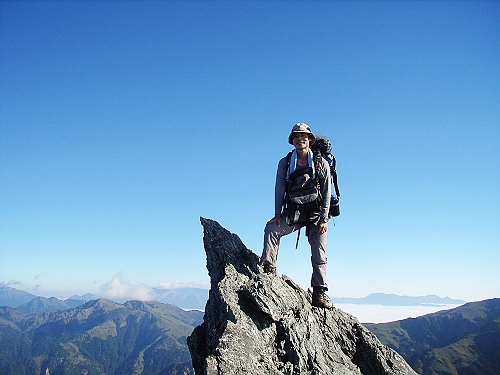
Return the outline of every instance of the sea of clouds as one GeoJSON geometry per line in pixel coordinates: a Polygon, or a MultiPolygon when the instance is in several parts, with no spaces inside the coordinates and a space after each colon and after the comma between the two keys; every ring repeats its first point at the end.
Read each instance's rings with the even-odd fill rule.
{"type": "Polygon", "coordinates": [[[348,313],[357,317],[360,322],[365,323],[383,323],[406,319],[409,318],[414,318],[428,314],[444,310],[448,310],[459,306],[461,305],[436,305],[414,306],[388,306],[369,304],[340,304],[338,303],[334,306],[348,313]]]}

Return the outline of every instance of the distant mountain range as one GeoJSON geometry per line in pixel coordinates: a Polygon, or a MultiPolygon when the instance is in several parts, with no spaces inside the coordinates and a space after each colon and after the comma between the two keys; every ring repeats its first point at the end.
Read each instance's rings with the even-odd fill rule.
{"type": "MultiPolygon", "coordinates": [[[[199,288],[184,288],[168,289],[152,288],[153,299],[156,301],[177,306],[184,309],[193,309],[204,310],[206,302],[208,298],[208,290],[199,288]]],[[[100,296],[89,294],[79,296],[75,295],[65,300],[59,300],[65,303],[58,303],[54,297],[50,298],[51,301],[47,301],[47,298],[41,297],[29,306],[23,306],[22,311],[27,312],[64,310],[68,308],[74,307],[85,302],[98,299],[100,296]],[[36,307],[35,303],[41,307],[36,307]]],[[[38,296],[0,284],[0,306],[8,306],[13,308],[17,308],[30,302],[38,297],[38,296]]],[[[123,303],[127,301],[126,300],[114,300],[118,303],[123,303]]]]}
{"type": "MultiPolygon", "coordinates": [[[[453,299],[447,297],[443,298],[435,295],[421,296],[401,296],[393,294],[378,293],[374,293],[362,298],[339,298],[331,297],[332,303],[343,304],[360,304],[392,306],[422,306],[433,305],[437,306],[452,305],[462,305],[468,301],[453,299]]],[[[184,309],[193,309],[204,310],[209,291],[205,289],[197,288],[186,288],[166,289],[152,288],[153,299],[159,302],[175,305],[184,309]]],[[[8,306],[14,308],[26,304],[38,296],[10,287],[0,285],[0,306],[8,306]]],[[[65,300],[66,304],[61,304],[56,308],[57,303],[52,301],[53,306],[52,310],[49,308],[43,311],[63,310],[67,308],[74,307],[74,300],[79,301],[79,304],[100,298],[100,296],[90,294],[86,294],[81,296],[75,295],[65,300]]],[[[42,311],[31,306],[31,310],[22,309],[26,312],[42,311]]],[[[115,300],[115,302],[122,303],[126,302],[126,300],[115,300]]]]}
{"type": "Polygon", "coordinates": [[[0,284],[0,306],[8,306],[14,308],[29,302],[36,297],[36,296],[27,292],[16,289],[8,286],[4,286],[0,284]]]}
{"type": "MultiPolygon", "coordinates": [[[[152,288],[151,290],[153,299],[160,302],[175,305],[184,309],[195,309],[204,310],[206,302],[208,298],[208,290],[199,288],[176,288],[168,289],[152,288]]],[[[86,294],[78,297],[76,294],[68,299],[81,300],[88,301],[97,299],[101,297],[91,294],[86,294]]],[[[115,300],[115,302],[121,303],[126,302],[126,298],[125,300],[115,300]]]]}
{"type": "Polygon", "coordinates": [[[381,342],[400,353],[414,370],[423,375],[451,374],[466,375],[478,374],[485,375],[500,375],[500,298],[478,302],[468,303],[460,307],[423,316],[389,323],[371,324],[364,324],[369,329],[375,333],[381,342]]]}
{"type": "MultiPolygon", "coordinates": [[[[38,297],[16,309],[5,306],[0,308],[0,374],[46,373],[47,368],[52,375],[68,373],[159,374],[175,374],[192,373],[191,360],[185,339],[203,319],[203,311],[185,311],[175,306],[156,302],[131,301],[121,304],[103,299],[93,300],[63,311],[54,311],[65,307],[64,303],[81,303],[75,299],[71,302],[48,298],[38,297]],[[41,308],[45,312],[26,312],[41,308]]],[[[389,323],[375,324],[365,324],[383,343],[399,352],[418,373],[424,375],[469,374],[494,375],[500,374],[500,298],[470,303],[454,309],[389,323]]]]}
{"type": "MultiPolygon", "coordinates": [[[[203,319],[203,313],[199,311],[185,311],[175,306],[154,302],[131,301],[121,305],[108,300],[98,299],[68,310],[28,314],[22,311],[5,306],[0,308],[0,374],[20,375],[25,374],[131,374],[135,373],[150,374],[192,374],[191,358],[186,343],[186,338],[203,319]]],[[[51,299],[42,299],[44,303],[52,304],[51,299]]]]}
{"type": "Polygon", "coordinates": [[[16,309],[27,314],[39,312],[62,311],[72,308],[76,307],[83,304],[88,301],[80,300],[61,300],[54,297],[49,298],[41,297],[36,297],[29,302],[18,307],[16,309]]]}

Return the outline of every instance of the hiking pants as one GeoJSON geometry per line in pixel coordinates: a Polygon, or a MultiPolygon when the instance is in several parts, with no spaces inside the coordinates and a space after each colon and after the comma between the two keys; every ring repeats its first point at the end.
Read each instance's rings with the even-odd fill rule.
{"type": "Polygon", "coordinates": [[[323,287],[327,288],[326,279],[327,256],[326,258],[327,235],[328,231],[323,234],[318,234],[316,224],[311,223],[305,224],[300,222],[291,226],[287,225],[284,216],[282,216],[280,226],[275,222],[266,225],[264,232],[264,246],[262,255],[259,263],[263,266],[267,264],[276,267],[279,246],[281,237],[289,234],[298,230],[308,224],[308,241],[311,247],[311,262],[313,270],[311,280],[311,287],[323,287]]]}

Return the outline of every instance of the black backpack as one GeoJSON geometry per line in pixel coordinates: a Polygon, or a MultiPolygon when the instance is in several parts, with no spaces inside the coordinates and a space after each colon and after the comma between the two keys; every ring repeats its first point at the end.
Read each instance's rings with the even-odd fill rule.
{"type": "Polygon", "coordinates": [[[336,191],[334,196],[332,192],[332,195],[330,201],[329,217],[335,217],[340,215],[340,210],[339,203],[340,193],[338,185],[338,181],[336,169],[336,160],[332,152],[332,146],[330,140],[325,136],[316,135],[316,139],[315,143],[311,146],[311,150],[312,150],[315,156],[316,163],[319,163],[318,157],[323,157],[328,163],[330,167],[330,174],[332,186],[332,190],[336,191]]]}
{"type": "MultiPolygon", "coordinates": [[[[314,155],[314,163],[317,170],[322,157],[325,159],[330,167],[330,175],[332,186],[332,194],[330,201],[329,217],[335,217],[340,215],[340,211],[339,202],[340,194],[336,169],[336,160],[332,152],[332,148],[330,140],[325,136],[320,136],[318,135],[314,144],[310,147],[314,155]],[[334,190],[335,196],[333,193],[334,190]]],[[[287,188],[287,199],[285,199],[285,212],[290,208],[289,195],[289,188],[287,188]]],[[[290,164],[291,155],[293,151],[290,151],[287,155],[287,163],[290,164]]]]}

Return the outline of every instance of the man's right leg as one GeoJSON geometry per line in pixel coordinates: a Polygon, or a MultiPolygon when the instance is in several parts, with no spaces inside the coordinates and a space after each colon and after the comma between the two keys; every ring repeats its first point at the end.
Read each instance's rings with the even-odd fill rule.
{"type": "Polygon", "coordinates": [[[297,225],[290,226],[286,224],[285,218],[283,215],[279,227],[276,222],[271,223],[266,225],[264,232],[264,241],[263,252],[260,261],[260,265],[264,266],[266,272],[271,273],[275,273],[278,253],[280,241],[281,237],[291,233],[301,227],[297,225]]]}

